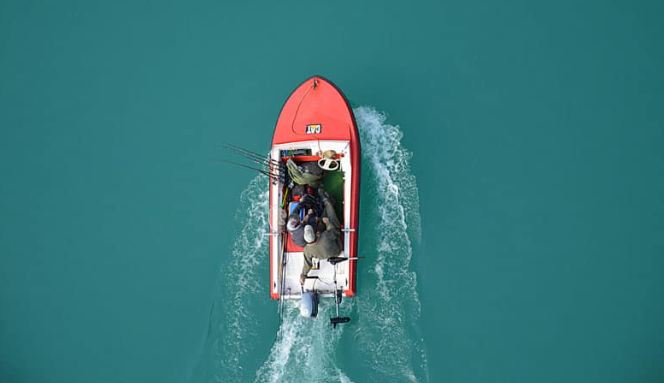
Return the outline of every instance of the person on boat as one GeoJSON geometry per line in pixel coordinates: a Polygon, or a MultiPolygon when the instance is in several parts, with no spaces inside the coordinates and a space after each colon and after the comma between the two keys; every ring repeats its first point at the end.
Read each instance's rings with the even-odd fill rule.
{"type": "Polygon", "coordinates": [[[292,158],[289,158],[286,164],[291,179],[298,185],[305,185],[307,184],[313,188],[319,188],[322,179],[325,175],[324,171],[320,168],[316,162],[304,162],[298,165],[294,162],[292,158]]]}
{"type": "Polygon", "coordinates": [[[319,218],[315,214],[314,210],[310,208],[302,220],[300,220],[300,207],[304,208],[301,203],[289,217],[287,225],[287,230],[291,236],[293,243],[299,247],[303,247],[307,245],[306,236],[307,232],[309,231],[313,232],[317,226],[319,218]],[[308,226],[310,229],[306,230],[308,226]]]}
{"type": "Polygon", "coordinates": [[[303,284],[312,266],[312,258],[323,259],[339,256],[341,252],[341,238],[340,223],[334,209],[334,205],[329,195],[323,188],[319,188],[318,192],[323,202],[325,209],[322,220],[322,224],[319,225],[319,231],[313,235],[313,230],[305,229],[305,239],[308,243],[304,248],[304,262],[300,277],[300,284],[303,284]]]}

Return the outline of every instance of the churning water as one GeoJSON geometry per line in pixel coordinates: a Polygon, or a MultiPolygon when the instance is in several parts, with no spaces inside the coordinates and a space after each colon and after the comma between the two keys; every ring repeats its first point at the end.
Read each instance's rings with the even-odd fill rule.
{"type": "Polygon", "coordinates": [[[418,326],[420,307],[417,291],[417,275],[409,268],[414,247],[420,240],[419,198],[416,180],[410,169],[411,153],[401,145],[402,133],[398,126],[386,124],[386,116],[372,108],[362,106],[354,110],[360,132],[362,148],[362,185],[360,251],[365,258],[358,262],[358,296],[343,301],[342,310],[353,318],[351,322],[332,330],[327,317],[333,316],[334,304],[328,300],[321,302],[318,318],[313,320],[299,316],[296,301],[285,301],[284,318],[271,345],[264,334],[271,334],[273,324],[266,317],[277,317],[276,306],[269,298],[267,279],[268,275],[268,239],[262,234],[268,231],[268,185],[264,178],[258,177],[251,181],[242,194],[236,220],[238,234],[233,245],[231,262],[222,269],[219,296],[213,307],[207,345],[207,355],[202,364],[204,380],[224,382],[318,382],[385,381],[428,382],[426,351],[418,326]]]}

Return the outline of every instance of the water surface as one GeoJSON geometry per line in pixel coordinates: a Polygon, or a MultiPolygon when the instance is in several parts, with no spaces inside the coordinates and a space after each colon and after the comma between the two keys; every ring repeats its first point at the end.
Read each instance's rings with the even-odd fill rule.
{"type": "Polygon", "coordinates": [[[380,381],[465,382],[659,382],[664,376],[663,322],[664,212],[664,138],[661,5],[656,2],[468,2],[237,2],[158,3],[12,2],[0,5],[0,382],[181,382],[290,380],[371,382],[380,381]],[[364,130],[362,225],[361,251],[369,257],[360,268],[358,298],[347,302],[355,320],[339,332],[318,331],[324,322],[292,322],[280,328],[275,303],[268,299],[260,238],[262,186],[248,170],[228,167],[216,160],[230,157],[219,144],[229,141],[254,151],[267,151],[278,112],[292,88],[314,73],[331,78],[348,96],[366,124],[383,130],[364,130]],[[237,252],[257,257],[237,259],[237,252]]]}

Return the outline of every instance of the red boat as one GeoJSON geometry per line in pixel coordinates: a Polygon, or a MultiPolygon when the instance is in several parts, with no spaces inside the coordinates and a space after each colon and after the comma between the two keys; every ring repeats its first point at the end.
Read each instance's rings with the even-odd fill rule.
{"type": "Polygon", "coordinates": [[[327,297],[337,296],[337,303],[342,296],[353,297],[356,292],[357,258],[359,221],[360,165],[361,152],[358,130],[352,109],[342,92],[331,81],[319,76],[315,76],[306,80],[293,91],[283,106],[275,127],[269,161],[282,172],[283,178],[273,178],[270,187],[270,293],[272,299],[301,299],[306,292],[312,292],[318,296],[327,297]],[[304,285],[300,285],[299,277],[303,264],[303,248],[294,244],[285,226],[286,218],[299,196],[293,196],[293,183],[285,170],[285,163],[290,157],[295,163],[314,162],[327,169],[322,180],[325,189],[335,201],[335,209],[341,225],[342,252],[335,262],[326,260],[314,261],[314,267],[309,273],[304,285]]]}

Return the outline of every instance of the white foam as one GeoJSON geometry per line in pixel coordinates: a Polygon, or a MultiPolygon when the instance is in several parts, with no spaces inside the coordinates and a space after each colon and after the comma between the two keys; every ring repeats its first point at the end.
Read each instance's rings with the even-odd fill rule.
{"type": "MultiPolygon", "coordinates": [[[[333,303],[325,301],[320,304],[318,318],[314,319],[301,317],[295,301],[287,301],[284,314],[284,320],[280,327],[276,342],[273,345],[269,357],[257,373],[255,382],[265,383],[290,382],[353,382],[336,364],[335,353],[343,331],[343,325],[331,330],[328,319],[332,314],[334,307],[333,303]]],[[[345,305],[345,310],[350,310],[352,305],[345,305]]]]}
{"type": "MultiPolygon", "coordinates": [[[[284,320],[267,358],[255,375],[255,382],[352,382],[337,364],[336,355],[344,330],[354,329],[351,337],[346,336],[363,357],[353,362],[372,371],[362,373],[364,379],[372,381],[428,381],[428,367],[422,338],[418,334],[417,322],[420,311],[416,274],[409,269],[413,251],[413,243],[419,243],[421,235],[417,183],[410,169],[411,153],[401,146],[402,133],[398,127],[387,124],[385,115],[369,107],[360,107],[354,110],[360,132],[363,155],[363,187],[372,188],[370,194],[362,196],[362,220],[366,223],[368,218],[377,223],[361,227],[361,252],[366,258],[359,265],[358,278],[367,278],[357,298],[344,300],[343,311],[358,320],[331,330],[328,319],[334,313],[334,303],[328,300],[321,302],[317,320],[300,317],[296,301],[285,301],[284,320]]],[[[259,177],[252,181],[243,194],[237,220],[242,229],[233,246],[233,260],[226,270],[223,284],[224,294],[234,293],[225,308],[229,315],[222,319],[217,347],[220,363],[217,380],[227,382],[246,381],[251,374],[240,370],[244,361],[261,339],[254,331],[257,321],[246,302],[248,298],[265,299],[265,278],[268,241],[262,234],[267,230],[267,218],[269,210],[267,183],[264,178],[259,177]]]]}
{"type": "Polygon", "coordinates": [[[222,295],[226,297],[230,295],[230,299],[225,298],[221,300],[223,306],[221,311],[225,314],[219,326],[220,339],[216,340],[214,348],[218,358],[220,376],[214,377],[219,381],[242,381],[241,362],[244,356],[253,351],[251,346],[255,345],[257,321],[249,305],[250,298],[263,293],[260,283],[264,281],[264,276],[258,273],[267,267],[261,267],[268,252],[268,238],[262,234],[267,231],[269,206],[268,193],[268,183],[264,176],[256,176],[242,193],[241,202],[236,213],[235,222],[239,232],[233,244],[231,263],[222,270],[222,295]]]}
{"type": "MultiPolygon", "coordinates": [[[[354,110],[360,132],[363,151],[363,162],[369,170],[373,182],[368,182],[373,189],[371,203],[377,208],[379,221],[374,233],[368,234],[376,240],[376,252],[362,251],[372,265],[369,269],[375,279],[375,288],[360,292],[363,301],[357,308],[363,319],[356,331],[361,350],[371,359],[372,377],[375,381],[395,380],[418,381],[417,375],[424,381],[428,381],[428,368],[422,340],[418,337],[413,340],[413,333],[418,333],[417,322],[420,312],[420,304],[417,292],[416,274],[409,269],[413,253],[412,240],[420,241],[421,231],[418,190],[415,177],[410,170],[410,160],[413,155],[400,144],[403,134],[398,127],[386,123],[386,116],[369,107],[360,107],[354,110]]],[[[367,230],[363,229],[363,234],[367,236],[367,230]]]]}

